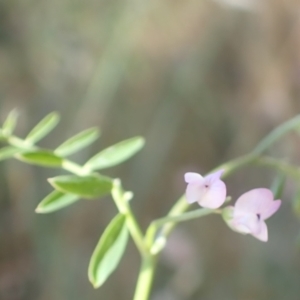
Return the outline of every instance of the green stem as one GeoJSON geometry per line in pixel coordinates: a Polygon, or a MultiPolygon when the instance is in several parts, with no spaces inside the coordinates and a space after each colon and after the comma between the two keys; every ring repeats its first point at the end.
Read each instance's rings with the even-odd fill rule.
{"type": "Polygon", "coordinates": [[[62,164],[62,168],[70,172],[79,176],[83,176],[88,175],[92,173],[91,171],[87,171],[86,169],[79,165],[78,164],[66,159],[64,159],[62,164]]]}
{"type": "Polygon", "coordinates": [[[157,232],[161,226],[169,224],[173,224],[174,227],[178,222],[182,222],[202,217],[211,214],[218,214],[222,212],[219,210],[215,210],[203,208],[204,209],[199,209],[189,212],[185,213],[175,216],[169,216],[162,218],[156,220],[151,223],[145,237],[147,244],[151,246],[150,250],[151,254],[157,254],[162,250],[166,243],[166,230],[161,232],[158,237],[154,238],[157,232]]]}
{"type": "Polygon", "coordinates": [[[126,193],[122,190],[121,183],[119,179],[115,179],[114,181],[114,185],[112,191],[112,196],[119,211],[126,216],[126,223],[132,237],[141,255],[145,257],[149,255],[149,252],[144,241],[144,238],[142,232],[136,219],[126,198],[126,193]]]}
{"type": "Polygon", "coordinates": [[[286,162],[269,157],[260,157],[255,163],[263,166],[270,167],[294,179],[298,181],[299,179],[300,181],[300,170],[298,167],[294,167],[294,166],[286,162]]]}
{"type": "Polygon", "coordinates": [[[297,115],[297,116],[292,119],[291,119],[277,127],[260,142],[253,151],[252,153],[257,155],[261,154],[265,151],[273,144],[277,141],[283,136],[289,132],[300,127],[300,115],[297,115]]]}
{"type": "Polygon", "coordinates": [[[145,245],[142,232],[135,217],[134,216],[131,210],[128,210],[128,212],[126,215],[126,221],[128,228],[135,243],[139,251],[142,256],[146,256],[150,253],[149,252],[145,245]]]}
{"type": "Polygon", "coordinates": [[[219,214],[220,212],[220,210],[216,210],[203,208],[201,209],[194,210],[177,216],[169,216],[155,220],[152,224],[156,227],[158,228],[163,225],[170,222],[174,222],[177,223],[182,222],[201,217],[211,214],[216,213],[214,214],[219,214]]]}
{"type": "Polygon", "coordinates": [[[259,155],[251,153],[250,154],[244,155],[235,159],[233,159],[219,166],[210,172],[211,173],[213,173],[217,171],[218,170],[224,170],[223,175],[222,173],[222,178],[226,178],[237,170],[240,169],[245,166],[248,165],[258,159],[259,155]]]}
{"type": "Polygon", "coordinates": [[[152,285],[153,281],[154,274],[156,266],[156,257],[154,256],[146,256],[142,258],[142,263],[140,271],[133,300],[148,300],[149,298],[152,285]]]}
{"type": "Polygon", "coordinates": [[[15,136],[11,135],[12,136],[6,137],[6,139],[7,143],[14,147],[19,148],[25,150],[34,150],[38,149],[38,148],[26,142],[26,141],[19,138],[15,136]]]}

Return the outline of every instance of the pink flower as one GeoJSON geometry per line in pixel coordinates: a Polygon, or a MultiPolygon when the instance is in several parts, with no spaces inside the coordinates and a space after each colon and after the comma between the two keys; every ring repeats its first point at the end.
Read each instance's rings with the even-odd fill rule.
{"type": "Polygon", "coordinates": [[[203,177],[199,174],[195,173],[185,173],[185,180],[188,184],[186,190],[186,198],[188,203],[192,203],[197,202],[203,207],[214,209],[220,207],[224,202],[226,198],[226,186],[224,182],[220,178],[224,170],[221,170],[203,177]]]}
{"type": "Polygon", "coordinates": [[[228,225],[234,230],[241,233],[246,234],[250,234],[262,241],[266,242],[268,239],[268,231],[266,223],[264,221],[273,215],[279,208],[281,204],[281,200],[274,201],[273,193],[268,189],[264,188],[258,188],[249,191],[240,196],[236,202],[235,207],[228,207],[223,210],[223,216],[228,225]]]}

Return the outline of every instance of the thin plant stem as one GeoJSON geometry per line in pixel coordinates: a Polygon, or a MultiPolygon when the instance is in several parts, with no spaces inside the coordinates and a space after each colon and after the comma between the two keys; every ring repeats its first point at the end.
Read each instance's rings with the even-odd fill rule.
{"type": "Polygon", "coordinates": [[[187,221],[193,219],[198,218],[211,214],[219,214],[221,210],[217,210],[202,208],[203,209],[199,209],[188,212],[181,215],[175,216],[166,217],[155,220],[152,224],[156,227],[158,228],[163,225],[170,222],[174,222],[177,223],[187,221]]]}
{"type": "Polygon", "coordinates": [[[298,167],[296,167],[284,161],[280,160],[270,157],[262,157],[257,160],[256,159],[256,164],[272,168],[298,181],[299,179],[300,181],[300,168],[298,167]]]}
{"type": "Polygon", "coordinates": [[[126,220],[127,226],[136,245],[142,257],[143,256],[148,256],[149,252],[144,241],[144,238],[142,232],[138,223],[133,213],[127,200],[126,199],[124,191],[122,190],[121,183],[119,179],[115,179],[114,182],[112,192],[112,196],[119,211],[126,216],[126,220]]]}
{"type": "Polygon", "coordinates": [[[148,300],[150,295],[155,270],[156,266],[156,256],[150,255],[142,257],[142,262],[138,278],[135,292],[133,300],[148,300]]]}
{"type": "Polygon", "coordinates": [[[166,237],[163,232],[163,234],[159,234],[157,237],[155,236],[158,230],[164,225],[170,223],[174,224],[206,216],[212,214],[220,214],[221,212],[220,210],[216,210],[203,208],[184,213],[176,216],[169,216],[162,218],[156,220],[152,222],[146,234],[146,238],[145,238],[148,245],[152,245],[151,249],[150,250],[151,254],[155,254],[159,253],[161,249],[165,246],[167,239],[166,241],[166,237]]]}
{"type": "Polygon", "coordinates": [[[261,154],[265,151],[277,141],[286,134],[293,130],[294,130],[300,127],[300,115],[297,115],[297,116],[293,118],[282,124],[276,128],[261,141],[255,148],[252,153],[257,154],[261,154]]]}

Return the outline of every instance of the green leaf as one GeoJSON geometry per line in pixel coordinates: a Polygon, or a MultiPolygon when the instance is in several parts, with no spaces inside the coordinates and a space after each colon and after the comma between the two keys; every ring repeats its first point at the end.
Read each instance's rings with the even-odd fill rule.
{"type": "Polygon", "coordinates": [[[81,198],[76,195],[72,194],[65,194],[61,192],[54,190],[56,191],[53,191],[42,200],[37,207],[35,211],[38,213],[50,213],[61,209],[72,204],[80,199],[81,198]]]}
{"type": "Polygon", "coordinates": [[[25,139],[28,143],[34,144],[35,143],[44,137],[52,130],[53,130],[58,123],[59,121],[59,116],[56,112],[52,112],[45,117],[30,131],[25,139]]]}
{"type": "Polygon", "coordinates": [[[16,158],[27,163],[43,166],[52,167],[60,167],[62,164],[63,160],[62,158],[57,156],[51,152],[50,151],[42,150],[34,150],[32,151],[28,151],[18,154],[15,155],[16,158]]]}
{"type": "Polygon", "coordinates": [[[98,129],[96,128],[92,128],[85,130],[74,136],[69,139],[55,149],[54,153],[55,153],[60,156],[67,156],[78,151],[94,142],[99,136],[98,129]]]}
{"type": "Polygon", "coordinates": [[[103,169],[117,165],[126,160],[132,156],[140,150],[144,145],[144,139],[141,137],[133,137],[135,138],[128,139],[114,145],[110,147],[105,149],[93,157],[86,163],[84,167],[88,169],[95,170],[103,169]]]}
{"type": "Polygon", "coordinates": [[[13,109],[8,115],[6,119],[3,124],[2,129],[2,133],[4,136],[8,136],[12,134],[16,126],[17,122],[18,114],[16,109],[13,109]]]}
{"type": "Polygon", "coordinates": [[[14,155],[22,151],[18,148],[10,146],[6,146],[8,147],[4,147],[0,149],[0,161],[3,160],[13,157],[14,155]]]}
{"type": "Polygon", "coordinates": [[[117,267],[124,252],[125,251],[128,239],[128,231],[125,222],[125,216],[119,213],[110,223],[105,230],[98,243],[91,257],[88,270],[88,276],[91,283],[93,284],[94,288],[100,287],[117,267]]]}
{"type": "Polygon", "coordinates": [[[103,176],[98,175],[94,174],[96,175],[91,175],[82,177],[71,175],[58,176],[53,178],[47,179],[50,183],[55,189],[64,193],[68,193],[75,194],[82,197],[87,198],[94,198],[102,196],[109,194],[112,188],[112,182],[110,178],[103,176]]]}

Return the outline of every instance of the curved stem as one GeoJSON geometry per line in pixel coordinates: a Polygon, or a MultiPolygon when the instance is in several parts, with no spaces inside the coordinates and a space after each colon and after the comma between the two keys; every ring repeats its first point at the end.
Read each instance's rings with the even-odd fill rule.
{"type": "Polygon", "coordinates": [[[144,243],[144,238],[142,232],[138,223],[133,213],[129,204],[126,199],[124,191],[122,190],[121,183],[119,179],[115,179],[114,182],[112,192],[112,196],[119,211],[126,216],[126,223],[132,237],[141,255],[145,257],[149,255],[149,252],[145,242],[144,243]]]}
{"type": "Polygon", "coordinates": [[[265,151],[273,144],[283,136],[289,132],[299,127],[300,127],[300,115],[297,115],[297,116],[293,118],[282,124],[276,128],[261,141],[255,148],[252,153],[257,154],[261,154],[265,151]]]}
{"type": "Polygon", "coordinates": [[[13,135],[6,137],[5,138],[8,144],[17,148],[19,148],[23,150],[34,150],[38,149],[38,148],[32,145],[27,143],[26,141],[19,138],[13,135]]]}
{"type": "Polygon", "coordinates": [[[250,153],[229,161],[221,165],[214,169],[210,172],[208,173],[213,173],[217,171],[218,170],[223,170],[222,178],[225,178],[229,176],[237,170],[242,168],[243,167],[252,163],[258,159],[259,157],[259,155],[252,153],[250,153]]]}
{"type": "Polygon", "coordinates": [[[64,159],[62,164],[62,168],[70,172],[79,176],[82,176],[89,175],[93,172],[87,170],[80,165],[77,164],[72,161],[65,159],[64,159]]]}
{"type": "Polygon", "coordinates": [[[193,210],[193,211],[185,213],[175,216],[169,216],[162,218],[156,220],[151,223],[148,230],[146,234],[146,240],[147,244],[151,246],[150,250],[151,254],[157,254],[162,250],[166,243],[166,229],[160,233],[158,237],[154,237],[161,226],[169,224],[173,224],[174,227],[178,222],[182,222],[212,214],[218,214],[222,211],[216,210],[203,208],[201,209],[193,210]]]}
{"type": "Polygon", "coordinates": [[[274,168],[276,170],[290,177],[296,179],[294,180],[299,180],[300,178],[300,169],[284,161],[275,159],[271,157],[260,157],[256,162],[256,164],[261,165],[268,167],[274,168]]]}
{"type": "Polygon", "coordinates": [[[215,210],[211,209],[201,208],[202,209],[198,209],[176,216],[169,216],[162,218],[156,220],[152,222],[152,225],[158,228],[163,225],[170,222],[174,222],[177,223],[187,221],[193,219],[198,218],[211,214],[219,214],[220,212],[220,210],[215,210]]]}

